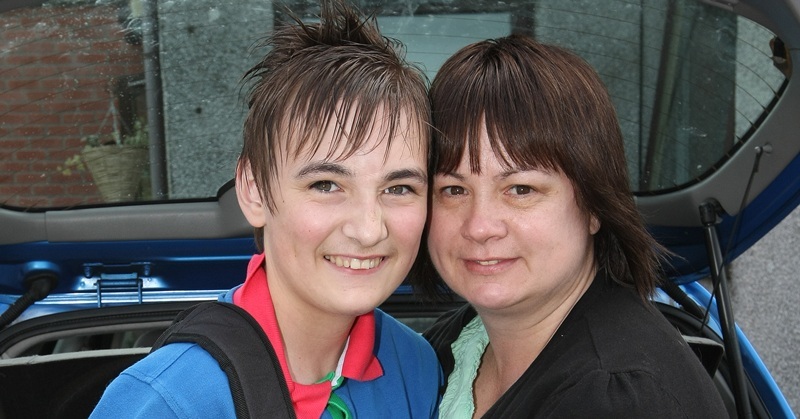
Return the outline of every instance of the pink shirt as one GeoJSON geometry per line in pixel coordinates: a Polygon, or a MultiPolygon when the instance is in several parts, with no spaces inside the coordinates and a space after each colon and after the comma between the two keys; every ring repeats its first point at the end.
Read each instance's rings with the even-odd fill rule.
{"type": "MultiPolygon", "coordinates": [[[[234,304],[246,310],[259,324],[267,336],[275,351],[285,378],[296,414],[301,418],[319,418],[325,409],[331,393],[331,383],[327,381],[321,383],[308,385],[293,382],[286,360],[282,338],[275,314],[264,266],[264,253],[252,256],[248,266],[246,279],[243,285],[235,291],[233,299],[234,304]]],[[[370,381],[383,375],[383,370],[377,358],[373,353],[375,336],[374,312],[370,312],[357,317],[351,330],[342,370],[343,377],[360,381],[370,381]]]]}

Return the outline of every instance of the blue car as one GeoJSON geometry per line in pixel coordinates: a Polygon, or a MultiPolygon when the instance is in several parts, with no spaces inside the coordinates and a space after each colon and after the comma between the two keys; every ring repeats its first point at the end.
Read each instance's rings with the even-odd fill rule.
{"type": "MultiPolygon", "coordinates": [[[[246,106],[240,79],[257,58],[250,47],[287,19],[286,10],[313,21],[320,7],[307,1],[234,0],[2,0],[0,8],[0,417],[86,417],[111,379],[147,353],[157,337],[180,311],[242,283],[249,258],[256,252],[252,230],[240,212],[232,182],[246,106]]],[[[417,63],[431,79],[447,57],[468,43],[514,33],[527,33],[544,42],[562,45],[582,56],[600,72],[614,101],[625,138],[632,192],[654,236],[674,253],[654,303],[692,346],[714,380],[732,418],[794,418],[793,409],[735,320],[729,273],[730,264],[800,204],[800,82],[793,82],[793,61],[800,59],[800,0],[606,0],[450,0],[360,1],[361,8],[376,15],[382,32],[405,43],[409,61],[417,63]]],[[[408,285],[401,285],[382,308],[420,332],[460,301],[431,304],[419,300],[408,285]]]]}

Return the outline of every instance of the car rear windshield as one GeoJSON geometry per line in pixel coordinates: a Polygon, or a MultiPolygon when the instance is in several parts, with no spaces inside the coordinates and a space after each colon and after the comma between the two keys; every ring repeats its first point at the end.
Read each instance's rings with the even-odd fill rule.
{"type": "MultiPolygon", "coordinates": [[[[240,78],[255,59],[251,46],[287,19],[281,7],[264,0],[55,0],[0,3],[0,206],[29,211],[127,203],[216,198],[219,189],[232,179],[241,143],[241,127],[246,110],[240,78]]],[[[614,99],[625,140],[632,190],[640,194],[655,194],[691,185],[714,171],[757,128],[779,96],[788,72],[783,41],[761,26],[728,10],[691,0],[656,0],[650,1],[528,0],[520,1],[456,0],[445,2],[423,0],[411,2],[362,1],[362,10],[375,13],[383,33],[406,44],[408,60],[419,64],[431,79],[445,59],[458,49],[474,41],[516,33],[530,34],[544,42],[559,44],[581,55],[599,71],[614,99]]],[[[320,10],[309,1],[280,2],[305,19],[314,19],[320,10]]]]}

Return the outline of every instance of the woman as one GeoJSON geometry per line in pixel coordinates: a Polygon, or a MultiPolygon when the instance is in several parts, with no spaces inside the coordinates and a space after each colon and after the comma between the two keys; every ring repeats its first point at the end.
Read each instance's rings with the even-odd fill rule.
{"type": "MultiPolygon", "coordinates": [[[[426,333],[449,376],[440,409],[442,418],[485,417],[723,417],[727,414],[713,383],[690,348],[648,300],[657,283],[661,249],[646,230],[630,193],[621,133],[611,101],[599,77],[587,63],[563,49],[538,43],[526,37],[516,35],[466,46],[447,61],[436,76],[430,90],[435,128],[431,219],[428,244],[432,261],[446,284],[470,304],[443,317],[426,333]]],[[[436,283],[421,284],[431,292],[436,283]]]]}

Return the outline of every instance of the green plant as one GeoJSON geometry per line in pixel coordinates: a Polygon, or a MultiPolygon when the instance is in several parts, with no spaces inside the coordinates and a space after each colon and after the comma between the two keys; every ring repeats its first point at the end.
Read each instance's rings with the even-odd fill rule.
{"type": "MultiPolygon", "coordinates": [[[[141,119],[136,119],[129,134],[123,136],[118,128],[110,133],[104,135],[96,134],[87,135],[81,138],[81,142],[84,144],[83,150],[99,147],[111,147],[115,146],[120,147],[124,146],[136,148],[148,148],[148,135],[147,128],[141,119]]],[[[87,170],[86,164],[80,152],[69,157],[65,160],[63,165],[59,165],[57,168],[63,175],[68,176],[72,175],[73,170],[80,172],[87,170]]]]}
{"type": "Polygon", "coordinates": [[[148,142],[149,138],[147,128],[141,119],[138,119],[134,122],[132,132],[124,138],[124,144],[133,147],[144,148],[148,148],[148,142]]]}

